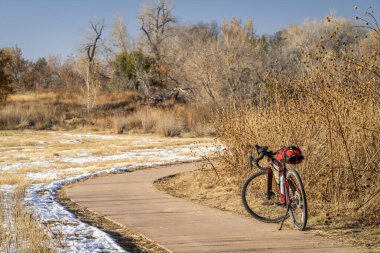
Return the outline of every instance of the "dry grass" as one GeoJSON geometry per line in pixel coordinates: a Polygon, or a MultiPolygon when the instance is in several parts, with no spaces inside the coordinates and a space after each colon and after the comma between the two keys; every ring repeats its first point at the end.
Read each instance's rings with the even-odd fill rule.
{"type": "Polygon", "coordinates": [[[178,105],[170,108],[142,108],[127,116],[121,117],[115,117],[113,123],[117,133],[126,133],[132,130],[135,131],[139,131],[145,133],[155,133],[167,137],[172,137],[181,135],[194,137],[209,136],[214,135],[214,129],[211,124],[211,109],[194,105],[182,106],[178,105]]]}
{"type": "Polygon", "coordinates": [[[34,92],[26,93],[14,94],[9,96],[8,100],[10,103],[25,102],[34,102],[51,101],[56,99],[58,95],[56,92],[51,92],[53,91],[49,92],[40,93],[34,92]]]}
{"type": "Polygon", "coordinates": [[[50,129],[56,124],[58,120],[55,115],[55,111],[54,108],[49,108],[41,104],[7,104],[0,112],[0,129],[27,129],[32,128],[37,130],[50,129]]]}
{"type": "Polygon", "coordinates": [[[144,99],[137,92],[105,92],[98,95],[97,102],[90,114],[86,114],[85,103],[82,93],[80,91],[71,93],[63,92],[30,93],[20,94],[15,94],[10,96],[7,104],[0,108],[0,129],[4,130],[21,129],[37,129],[35,130],[57,129],[70,130],[75,129],[83,131],[104,131],[120,133],[127,133],[131,131],[143,133],[156,133],[166,137],[171,137],[181,135],[196,137],[213,135],[213,131],[209,116],[210,108],[205,106],[201,107],[193,104],[187,105],[177,105],[172,102],[168,102],[158,105],[150,105],[149,101],[144,99]]]}
{"type": "Polygon", "coordinates": [[[156,128],[156,132],[164,136],[171,137],[177,136],[181,134],[182,131],[183,133],[184,123],[181,118],[176,117],[176,115],[165,112],[161,112],[163,113],[158,114],[158,118],[156,128]]]}
{"type": "Polygon", "coordinates": [[[25,186],[21,184],[12,195],[7,197],[8,211],[8,218],[3,216],[3,197],[0,193],[0,222],[1,226],[7,226],[7,229],[0,229],[0,252],[14,252],[16,251],[22,253],[47,253],[56,252],[50,238],[45,233],[41,227],[33,218],[30,214],[25,211],[23,204],[23,198],[25,186]]]}
{"type": "Polygon", "coordinates": [[[25,179],[23,175],[21,175],[13,173],[8,172],[4,172],[0,174],[0,185],[14,185],[22,183],[26,182],[25,181],[25,179]]]}
{"type": "Polygon", "coordinates": [[[97,105],[99,105],[107,103],[118,103],[129,100],[137,100],[140,96],[141,95],[136,92],[132,91],[120,91],[116,92],[104,92],[100,93],[97,97],[97,102],[96,100],[97,105]]]}

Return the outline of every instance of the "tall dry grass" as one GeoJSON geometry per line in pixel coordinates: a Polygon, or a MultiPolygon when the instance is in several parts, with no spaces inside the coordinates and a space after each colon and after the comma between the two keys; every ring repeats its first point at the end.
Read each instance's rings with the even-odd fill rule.
{"type": "Polygon", "coordinates": [[[302,75],[296,76],[289,76],[284,73],[274,72],[267,73],[260,97],[255,104],[246,104],[238,103],[220,108],[215,115],[215,124],[220,139],[228,148],[221,156],[223,165],[220,173],[240,185],[250,172],[246,169],[247,153],[251,151],[249,144],[269,145],[273,150],[288,145],[298,145],[304,152],[306,160],[296,168],[301,174],[304,182],[312,216],[329,216],[328,224],[331,220],[360,224],[377,224],[380,219],[380,188],[378,184],[380,177],[380,61],[378,51],[371,55],[361,55],[354,50],[347,52],[328,50],[321,46],[314,51],[304,55],[302,75]]]}
{"type": "Polygon", "coordinates": [[[51,240],[45,233],[38,222],[26,211],[22,201],[24,193],[25,186],[19,186],[5,201],[2,194],[0,194],[0,222],[1,226],[0,235],[0,251],[8,253],[12,252],[29,253],[48,253],[57,252],[52,244],[51,240]],[[3,213],[5,209],[3,205],[7,200],[7,212],[10,216],[6,218],[3,213]],[[7,226],[7,230],[3,229],[5,224],[7,226]]]}
{"type": "Polygon", "coordinates": [[[34,104],[9,104],[0,110],[0,129],[34,129],[38,130],[51,129],[59,120],[56,115],[56,107],[49,107],[42,104],[34,104]]]}
{"type": "Polygon", "coordinates": [[[198,137],[211,135],[214,133],[210,120],[210,106],[202,106],[194,104],[178,104],[172,101],[166,101],[158,105],[151,105],[148,100],[144,99],[136,92],[105,92],[98,95],[97,105],[93,108],[91,112],[87,113],[81,94],[62,92],[63,93],[51,92],[44,93],[35,93],[15,94],[10,97],[7,104],[0,108],[0,129],[33,129],[37,130],[54,129],[62,129],[67,130],[78,129],[109,131],[115,131],[118,133],[126,133],[132,130],[147,133],[154,133],[168,137],[183,135],[198,137]]]}
{"type": "Polygon", "coordinates": [[[145,133],[155,133],[167,137],[172,137],[181,135],[198,136],[209,136],[214,134],[214,130],[211,123],[211,111],[210,107],[206,107],[194,105],[178,105],[170,108],[160,108],[144,107],[129,115],[125,116],[119,116],[115,117],[113,122],[116,132],[121,133],[125,133],[134,130],[139,130],[145,133]]]}

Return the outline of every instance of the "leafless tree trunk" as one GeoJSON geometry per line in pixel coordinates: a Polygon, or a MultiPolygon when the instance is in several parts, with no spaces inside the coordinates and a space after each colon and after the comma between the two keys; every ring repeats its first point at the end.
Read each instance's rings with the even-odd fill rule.
{"type": "Polygon", "coordinates": [[[89,113],[93,103],[92,99],[91,90],[93,88],[94,84],[95,62],[95,55],[98,44],[101,38],[104,27],[104,21],[100,21],[96,22],[90,22],[91,25],[91,29],[94,34],[93,38],[89,38],[89,40],[85,47],[87,58],[87,67],[86,78],[87,98],[87,112],[89,113]]]}

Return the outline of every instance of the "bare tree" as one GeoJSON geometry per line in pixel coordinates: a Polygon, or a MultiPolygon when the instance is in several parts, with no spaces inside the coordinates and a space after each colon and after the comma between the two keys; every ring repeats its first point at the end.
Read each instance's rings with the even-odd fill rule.
{"type": "Polygon", "coordinates": [[[176,75],[182,75],[181,79],[187,81],[189,87],[193,88],[197,94],[196,98],[201,101],[225,102],[228,99],[243,99],[252,95],[255,91],[257,85],[256,80],[256,72],[261,66],[262,58],[260,54],[263,51],[254,33],[252,21],[248,20],[245,25],[233,18],[231,21],[223,24],[221,32],[217,36],[205,29],[189,29],[191,37],[185,38],[184,44],[178,43],[182,51],[189,52],[183,56],[177,64],[183,66],[182,72],[176,75]]]}
{"type": "Polygon", "coordinates": [[[122,16],[117,16],[117,17],[114,24],[113,25],[111,33],[111,42],[113,47],[117,49],[118,53],[128,52],[131,46],[130,37],[128,33],[126,25],[122,16]]]}
{"type": "Polygon", "coordinates": [[[102,21],[90,22],[92,35],[87,38],[87,42],[85,45],[84,49],[86,53],[87,59],[86,79],[87,97],[87,112],[89,113],[94,101],[93,100],[92,90],[93,92],[95,81],[96,81],[94,77],[95,71],[95,67],[96,63],[95,61],[96,51],[99,45],[104,27],[105,27],[104,20],[100,20],[102,21]]]}
{"type": "Polygon", "coordinates": [[[108,64],[112,64],[112,63],[118,55],[131,51],[132,47],[132,39],[128,33],[126,25],[122,16],[117,16],[109,35],[109,39],[105,41],[103,50],[103,54],[105,58],[108,62],[108,64]]]}
{"type": "Polygon", "coordinates": [[[167,38],[171,36],[170,29],[172,24],[176,23],[176,18],[172,14],[172,8],[166,0],[159,0],[156,5],[148,4],[143,4],[140,10],[140,14],[138,18],[143,32],[145,36],[150,50],[153,54],[156,62],[160,62],[163,55],[163,49],[162,44],[167,38]]]}

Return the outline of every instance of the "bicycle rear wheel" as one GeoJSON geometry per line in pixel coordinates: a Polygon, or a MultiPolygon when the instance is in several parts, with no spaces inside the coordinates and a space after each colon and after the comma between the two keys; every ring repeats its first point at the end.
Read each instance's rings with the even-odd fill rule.
{"type": "Polygon", "coordinates": [[[296,228],[300,230],[304,230],[306,226],[307,222],[307,203],[305,191],[300,177],[297,171],[293,170],[288,170],[286,178],[287,178],[287,182],[288,192],[290,200],[289,205],[290,203],[290,213],[293,223],[296,228]]]}
{"type": "MultiPolygon", "coordinates": [[[[248,213],[256,219],[265,222],[271,223],[275,223],[281,221],[284,217],[286,208],[280,201],[277,194],[274,194],[269,200],[267,195],[268,175],[266,171],[258,171],[249,177],[244,184],[242,188],[242,201],[244,206],[248,213]]],[[[273,191],[276,192],[276,183],[274,179],[272,182],[273,187],[273,191]]]]}

